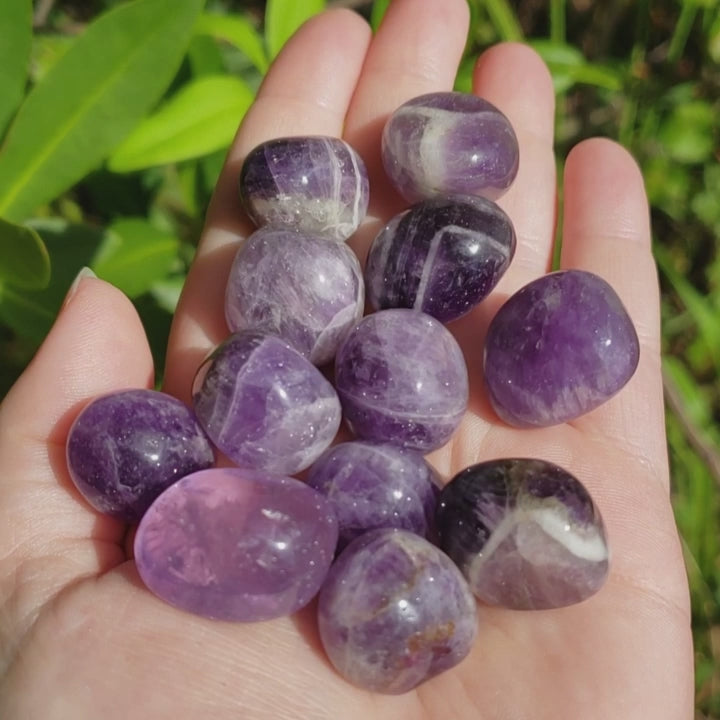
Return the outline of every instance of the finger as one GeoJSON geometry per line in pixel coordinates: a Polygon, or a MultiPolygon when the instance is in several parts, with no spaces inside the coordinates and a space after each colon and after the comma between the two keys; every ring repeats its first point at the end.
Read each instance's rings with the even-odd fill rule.
{"type": "MultiPolygon", "coordinates": [[[[389,115],[408,99],[430,92],[451,90],[466,40],[469,20],[468,6],[465,0],[393,0],[371,45],[347,117],[345,139],[359,151],[368,168],[371,193],[369,215],[385,219],[402,209],[403,204],[385,176],[380,155],[382,129],[389,115]]],[[[354,237],[350,243],[363,260],[373,233],[364,232],[354,237]]]]}
{"type": "Polygon", "coordinates": [[[38,596],[48,596],[78,575],[100,572],[124,560],[121,543],[125,527],[118,521],[102,518],[84,502],[70,480],[65,463],[65,443],[69,428],[80,409],[94,397],[117,389],[152,386],[153,376],[152,359],[142,325],[132,305],[121,292],[101,280],[85,277],[80,280],[34,359],[0,405],[0,456],[3,462],[0,477],[0,510],[4,514],[0,526],[0,578],[4,577],[3,563],[12,562],[16,573],[32,558],[32,571],[24,577],[21,598],[31,605],[38,596]]]}
{"type": "Polygon", "coordinates": [[[493,47],[482,55],[476,66],[473,79],[474,93],[488,100],[495,105],[508,117],[518,137],[520,161],[518,175],[508,192],[497,203],[507,212],[514,224],[518,241],[516,253],[511,265],[498,288],[499,292],[512,293],[531,280],[547,272],[551,266],[555,224],[556,176],[553,146],[555,100],[551,76],[545,64],[535,51],[524,45],[508,43],[493,47]]]}
{"type": "Polygon", "coordinates": [[[639,366],[629,384],[613,399],[574,424],[586,431],[601,433],[653,466],[657,475],[666,479],[665,462],[666,454],[663,427],[664,418],[660,359],[659,293],[656,268],[652,256],[648,205],[640,170],[628,152],[614,142],[602,139],[593,139],[579,144],[568,156],[565,172],[564,236],[561,260],[561,268],[576,268],[591,271],[603,277],[616,291],[629,312],[637,330],[641,348],[639,366]]]}
{"type": "Polygon", "coordinates": [[[324,13],[306,23],[287,44],[271,67],[255,102],[246,115],[231,148],[212,200],[203,237],[197,255],[187,279],[174,321],[170,337],[165,384],[167,391],[188,401],[193,374],[208,351],[223,339],[228,333],[224,318],[224,295],[229,269],[240,238],[247,236],[252,229],[240,209],[237,183],[243,159],[252,148],[264,140],[291,135],[341,135],[348,105],[357,82],[370,38],[370,29],[361,17],[344,9],[324,13]]]}

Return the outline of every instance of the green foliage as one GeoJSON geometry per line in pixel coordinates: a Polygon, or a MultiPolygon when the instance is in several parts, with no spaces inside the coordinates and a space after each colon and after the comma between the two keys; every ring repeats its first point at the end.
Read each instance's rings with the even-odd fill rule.
{"type": "Polygon", "coordinates": [[[267,71],[269,63],[263,43],[262,37],[251,22],[243,16],[212,14],[207,13],[200,16],[195,28],[196,33],[208,35],[232,44],[246,56],[262,74],[267,71]]]}
{"type": "Polygon", "coordinates": [[[275,57],[285,43],[298,28],[308,19],[324,9],[326,4],[324,0],[268,0],[266,4],[265,21],[265,37],[269,54],[271,58],[275,57]]]}
{"type": "Polygon", "coordinates": [[[32,0],[7,0],[0,4],[0,28],[2,28],[2,42],[0,42],[0,129],[0,138],[7,122],[11,117],[22,97],[26,81],[32,40],[32,0]]]}
{"type": "Polygon", "coordinates": [[[0,218],[0,283],[8,284],[18,288],[30,289],[34,290],[47,287],[50,280],[50,265],[48,253],[39,235],[31,228],[13,224],[0,218]]]}

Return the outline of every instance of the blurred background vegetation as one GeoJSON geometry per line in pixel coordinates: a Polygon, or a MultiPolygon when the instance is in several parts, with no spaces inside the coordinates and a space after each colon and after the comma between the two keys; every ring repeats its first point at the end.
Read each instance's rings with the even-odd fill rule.
{"type": "MultiPolygon", "coordinates": [[[[158,367],[162,367],[170,320],[201,229],[204,213],[229,143],[273,56],[302,20],[330,5],[354,7],[377,26],[388,0],[246,0],[2,0],[0,8],[0,399],[29,360],[50,326],[69,283],[83,264],[121,288],[134,300],[148,331],[158,367]]],[[[570,147],[585,137],[600,135],[616,138],[632,151],[643,169],[652,208],[655,253],[661,276],[667,424],[676,517],[683,537],[692,593],[696,650],[698,719],[720,717],[720,223],[720,0],[469,0],[473,23],[456,87],[468,90],[473,62],[484,48],[500,40],[528,40],[543,56],[552,70],[558,101],[556,133],[560,167],[570,147]]]]}

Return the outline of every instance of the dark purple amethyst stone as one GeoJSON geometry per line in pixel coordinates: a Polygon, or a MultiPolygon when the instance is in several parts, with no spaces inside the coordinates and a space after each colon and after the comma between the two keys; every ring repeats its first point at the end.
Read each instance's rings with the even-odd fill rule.
{"type": "Polygon", "coordinates": [[[365,271],[368,299],[375,309],[402,307],[420,310],[445,323],[464,315],[488,295],[508,268],[515,251],[516,237],[510,218],[493,202],[480,197],[464,196],[451,196],[423,201],[393,218],[380,232],[371,245],[365,271]]]}
{"type": "Polygon", "coordinates": [[[210,467],[214,461],[213,449],[191,410],[174,397],[148,389],[135,389],[112,393],[95,399],[80,412],[69,432],[66,449],[69,474],[79,491],[92,506],[101,512],[129,523],[137,522],[158,495],[185,475],[210,467]]]}
{"type": "Polygon", "coordinates": [[[607,282],[593,273],[579,270],[567,270],[549,274],[531,282],[508,299],[491,322],[486,338],[484,365],[485,378],[494,409],[506,423],[517,426],[547,426],[572,420],[596,408],[621,390],[635,372],[639,358],[639,341],[631,320],[619,297],[607,282]]]}

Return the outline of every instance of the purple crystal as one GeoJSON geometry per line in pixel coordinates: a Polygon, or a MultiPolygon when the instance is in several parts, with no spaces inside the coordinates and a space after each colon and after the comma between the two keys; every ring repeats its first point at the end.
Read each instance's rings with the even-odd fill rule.
{"type": "Polygon", "coordinates": [[[509,187],[517,174],[519,158],[517,137],[507,118],[492,104],[476,96],[457,92],[437,92],[421,96],[409,101],[395,111],[386,124],[382,138],[382,157],[385,170],[398,191],[410,202],[448,193],[479,195],[496,199],[509,187]]]}
{"type": "Polygon", "coordinates": [[[368,298],[374,308],[405,307],[423,311],[443,322],[451,321],[465,314],[487,296],[507,269],[515,252],[516,236],[510,219],[496,204],[484,198],[469,196],[451,196],[423,201],[393,218],[380,232],[370,248],[365,273],[368,298]]]}
{"type": "Polygon", "coordinates": [[[135,560],[140,576],[151,591],[165,601],[184,610],[209,618],[238,621],[259,621],[292,614],[310,601],[319,590],[332,560],[337,540],[337,522],[330,506],[323,496],[297,480],[260,471],[233,469],[212,469],[189,475],[162,494],[152,505],[140,523],[134,545],[135,560]]]}
{"type": "Polygon", "coordinates": [[[318,369],[299,353],[277,337],[245,330],[232,335],[218,347],[198,372],[193,389],[193,400],[197,417],[215,445],[232,460],[241,467],[291,474],[306,468],[330,445],[338,429],[341,418],[340,403],[334,390],[318,369]]]}
{"type": "Polygon", "coordinates": [[[357,229],[366,214],[369,197],[369,186],[367,172],[363,161],[350,145],[340,139],[331,137],[294,137],[271,140],[263,143],[250,152],[243,165],[240,180],[240,195],[245,208],[252,220],[259,226],[266,225],[287,226],[311,233],[319,233],[339,241],[345,240],[357,229]]]}
{"type": "Polygon", "coordinates": [[[493,407],[505,422],[518,426],[547,426],[571,420],[596,408],[618,392],[632,377],[639,360],[639,342],[631,320],[616,293],[603,279],[586,271],[568,270],[549,274],[529,283],[515,294],[501,307],[489,327],[485,347],[484,372],[493,407]]]}
{"type": "Polygon", "coordinates": [[[210,467],[214,461],[212,448],[191,410],[178,400],[166,394],[146,389],[136,389],[113,393],[95,399],[80,412],[69,432],[66,449],[69,474],[79,491],[96,510],[130,523],[137,522],[156,497],[169,486],[187,474],[210,467]]]}
{"type": "Polygon", "coordinates": [[[608,572],[608,551],[602,519],[588,492],[576,478],[561,468],[546,461],[523,459],[501,459],[478,464],[459,473],[441,492],[436,515],[441,547],[459,566],[474,593],[485,603],[520,610],[557,608],[583,601],[601,589],[608,572]]]}
{"type": "Polygon", "coordinates": [[[375,692],[398,694],[406,692],[428,679],[457,665],[470,652],[477,630],[476,604],[463,577],[449,558],[423,538],[403,530],[379,529],[363,535],[348,546],[331,568],[320,593],[318,613],[321,640],[330,660],[341,675],[351,683],[375,692]]]}
{"type": "Polygon", "coordinates": [[[331,448],[311,467],[307,483],[328,497],[338,519],[340,535],[340,543],[342,547],[366,531],[381,528],[402,528],[426,537],[432,528],[439,485],[434,471],[418,452],[385,444],[355,441],[340,444],[331,448]]]}
{"type": "Polygon", "coordinates": [[[227,287],[225,307],[226,319],[231,331],[250,329],[278,335],[318,366],[332,360],[339,344],[352,326],[362,318],[364,303],[364,285],[358,260],[349,247],[323,238],[280,228],[262,228],[249,237],[239,250],[231,269],[227,287]]]}
{"type": "Polygon", "coordinates": [[[389,443],[423,451],[439,448],[448,440],[462,419],[468,400],[468,376],[462,352],[450,332],[436,320],[426,314],[406,309],[392,309],[378,312],[365,318],[351,331],[337,353],[335,379],[345,417],[352,431],[360,438],[389,443]]]}

